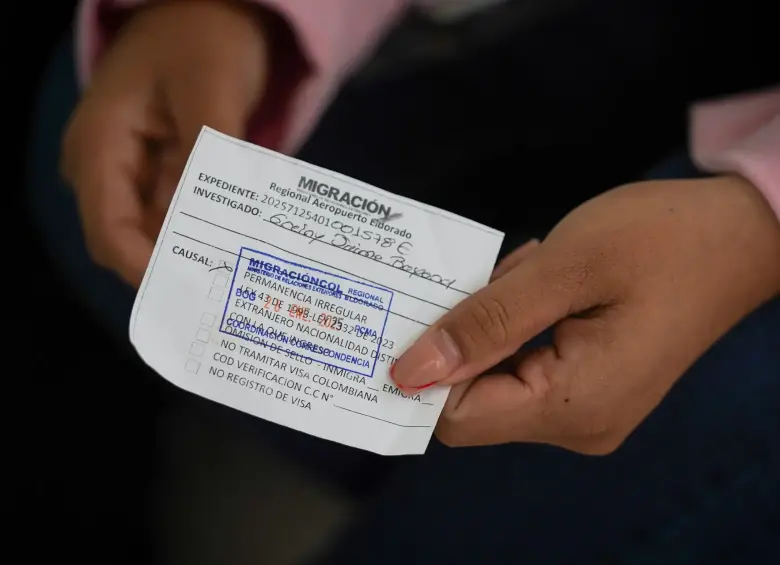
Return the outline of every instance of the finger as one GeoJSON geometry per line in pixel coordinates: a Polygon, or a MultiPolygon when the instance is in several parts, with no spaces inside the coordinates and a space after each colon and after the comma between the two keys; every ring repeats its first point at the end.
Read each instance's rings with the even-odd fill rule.
{"type": "Polygon", "coordinates": [[[241,139],[246,138],[246,129],[254,107],[254,101],[244,93],[237,91],[236,80],[213,75],[205,71],[196,81],[179,82],[171,86],[171,107],[177,132],[177,140],[166,148],[160,174],[157,180],[152,209],[154,217],[162,222],[192,152],[203,127],[207,126],[227,135],[241,139]]]}
{"type": "Polygon", "coordinates": [[[154,241],[158,237],[166,217],[181,176],[180,161],[175,148],[162,150],[158,174],[153,183],[153,193],[145,211],[145,231],[154,241]]]}
{"type": "MultiPolygon", "coordinates": [[[[129,171],[118,163],[114,166],[107,160],[86,173],[81,182],[84,188],[78,192],[79,200],[86,240],[96,262],[114,271],[127,282],[135,287],[139,286],[154,247],[154,242],[144,228],[144,213],[137,190],[129,171]]],[[[104,158],[99,154],[95,158],[99,160],[104,158]]],[[[130,158],[129,152],[123,158],[130,158]]]]}
{"type": "Polygon", "coordinates": [[[502,259],[494,270],[491,276],[491,282],[501,277],[514,268],[527,257],[531,254],[530,253],[538,247],[540,242],[538,239],[531,239],[513,251],[508,255],[502,259]]]}
{"type": "Polygon", "coordinates": [[[154,189],[149,208],[149,214],[159,219],[161,224],[167,212],[180,180],[182,161],[180,156],[178,147],[171,145],[166,147],[161,151],[160,160],[159,172],[154,181],[154,189]]]}
{"type": "Polygon", "coordinates": [[[653,374],[656,364],[647,362],[647,345],[662,336],[662,328],[653,326],[637,307],[612,307],[588,319],[568,318],[556,326],[554,345],[538,349],[522,359],[514,375],[480,378],[453,404],[446,404],[439,426],[443,441],[451,445],[478,445],[511,441],[547,443],[590,454],[602,454],[612,452],[658,403],[668,389],[669,383],[653,374]]]}
{"type": "Polygon", "coordinates": [[[165,144],[160,150],[160,160],[153,186],[153,190],[146,223],[146,232],[156,236],[162,225],[190,154],[203,126],[208,126],[228,135],[241,138],[245,137],[247,125],[256,102],[249,93],[233,78],[223,76],[223,70],[213,68],[204,70],[190,79],[183,79],[177,74],[169,85],[171,110],[178,135],[176,140],[165,144]]]}
{"type": "Polygon", "coordinates": [[[512,270],[457,305],[428,330],[395,364],[392,375],[398,385],[408,390],[431,386],[436,383],[451,385],[481,374],[516,352],[524,343],[566,316],[573,308],[575,298],[581,302],[588,290],[583,290],[581,276],[567,266],[561,267],[555,264],[555,260],[540,252],[531,254],[512,270]]]}
{"type": "Polygon", "coordinates": [[[541,395],[534,387],[510,374],[501,373],[482,376],[474,380],[456,385],[451,391],[436,428],[436,435],[443,444],[450,446],[466,446],[491,445],[523,440],[530,441],[534,434],[533,424],[540,420],[538,413],[543,407],[538,400],[541,395]],[[520,438],[518,431],[529,435],[520,438]]]}
{"type": "Polygon", "coordinates": [[[145,233],[143,227],[143,210],[138,183],[143,175],[144,159],[144,145],[142,137],[134,132],[133,120],[119,112],[112,121],[101,120],[99,126],[84,130],[66,142],[77,147],[70,152],[78,152],[82,156],[74,158],[77,164],[70,166],[70,176],[77,198],[85,236],[90,254],[97,263],[114,271],[130,284],[136,286],[140,284],[153,248],[153,242],[145,233]]]}
{"type": "Polygon", "coordinates": [[[570,383],[574,377],[574,359],[582,363],[597,356],[583,354],[582,345],[595,345],[597,341],[589,337],[592,331],[587,330],[592,321],[575,320],[572,326],[565,326],[567,320],[560,324],[564,329],[562,342],[560,331],[557,336],[558,345],[540,348],[521,356],[519,364],[512,373],[488,375],[454,387],[446,403],[437,426],[437,435],[443,443],[452,446],[486,445],[520,441],[524,442],[561,444],[569,442],[569,433],[564,430],[571,427],[570,422],[576,421],[577,403],[569,405],[574,392],[570,383]]]}

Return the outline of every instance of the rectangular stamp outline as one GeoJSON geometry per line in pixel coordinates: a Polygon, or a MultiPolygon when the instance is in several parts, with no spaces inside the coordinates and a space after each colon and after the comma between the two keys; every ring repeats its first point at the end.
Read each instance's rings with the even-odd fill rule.
{"type": "Polygon", "coordinates": [[[276,351],[286,349],[282,345],[272,342],[268,344],[255,342],[245,337],[228,332],[223,330],[226,314],[230,300],[233,296],[235,281],[239,268],[242,259],[251,259],[243,254],[245,250],[255,254],[262,255],[277,261],[303,269],[336,278],[366,287],[388,293],[390,298],[385,311],[385,316],[373,358],[373,362],[369,373],[364,373],[351,368],[345,367],[310,357],[291,349],[289,351],[299,358],[312,360],[311,361],[367,377],[372,379],[376,369],[394,295],[393,291],[386,288],[308,266],[284,259],[280,257],[245,246],[241,246],[236,261],[222,315],[218,329],[219,333],[244,340],[255,345],[259,345],[276,351]]]}

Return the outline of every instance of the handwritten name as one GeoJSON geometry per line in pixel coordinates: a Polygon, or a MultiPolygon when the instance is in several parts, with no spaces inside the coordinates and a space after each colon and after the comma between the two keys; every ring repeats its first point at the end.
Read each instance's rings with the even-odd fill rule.
{"type": "Polygon", "coordinates": [[[401,253],[405,253],[406,247],[401,250],[401,246],[409,246],[409,242],[403,242],[397,250],[399,254],[385,258],[382,254],[370,249],[362,248],[359,243],[355,243],[343,234],[335,234],[330,241],[325,239],[326,234],[317,232],[306,224],[297,224],[287,219],[286,214],[277,214],[264,221],[281,228],[298,234],[310,239],[310,244],[315,241],[319,241],[330,246],[382,263],[391,267],[408,273],[410,277],[416,277],[431,281],[447,288],[451,288],[457,280],[447,278],[437,273],[432,272],[428,269],[410,264],[401,253]]]}

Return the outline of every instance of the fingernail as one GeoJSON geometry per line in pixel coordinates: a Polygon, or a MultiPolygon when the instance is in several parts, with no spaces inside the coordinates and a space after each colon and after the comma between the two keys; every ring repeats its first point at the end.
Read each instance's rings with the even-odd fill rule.
{"type": "Polygon", "coordinates": [[[391,378],[399,389],[406,394],[414,394],[417,392],[427,389],[436,384],[436,382],[431,382],[421,386],[417,387],[412,386],[412,387],[405,386],[396,382],[395,376],[395,372],[396,362],[393,362],[389,368],[389,374],[391,378]]]}
{"type": "Polygon", "coordinates": [[[412,396],[437,384],[437,382],[433,382],[427,383],[421,386],[405,386],[395,382],[396,387],[402,392],[407,395],[412,396]]]}
{"type": "Polygon", "coordinates": [[[391,368],[391,377],[402,388],[418,390],[432,386],[446,378],[460,366],[462,359],[460,352],[455,342],[445,330],[439,330],[426,334],[401,356],[391,368]]]}

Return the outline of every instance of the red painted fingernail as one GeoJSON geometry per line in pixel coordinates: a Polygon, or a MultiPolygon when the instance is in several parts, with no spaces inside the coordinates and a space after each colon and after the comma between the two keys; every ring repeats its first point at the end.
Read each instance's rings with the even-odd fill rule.
{"type": "Polygon", "coordinates": [[[389,374],[392,379],[395,380],[394,373],[396,364],[394,362],[390,365],[389,370],[389,374]]]}
{"type": "Polygon", "coordinates": [[[431,387],[437,384],[437,382],[432,382],[424,385],[415,387],[413,386],[406,386],[396,383],[397,388],[403,392],[408,395],[413,395],[421,391],[431,387]]]}

